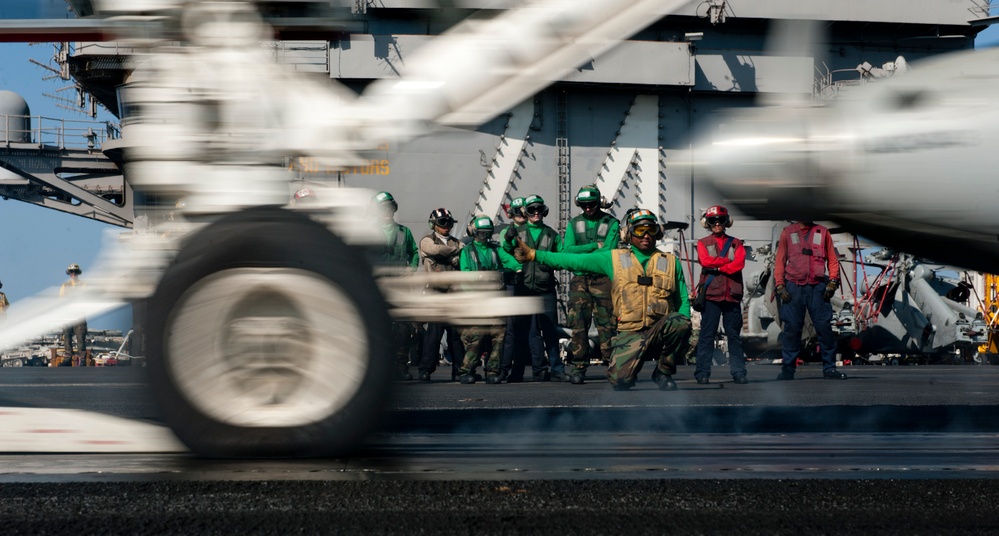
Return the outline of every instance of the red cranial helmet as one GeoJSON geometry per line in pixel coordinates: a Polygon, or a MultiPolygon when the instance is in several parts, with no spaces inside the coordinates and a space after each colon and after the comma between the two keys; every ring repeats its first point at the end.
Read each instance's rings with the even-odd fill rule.
{"type": "Polygon", "coordinates": [[[719,205],[708,207],[701,219],[702,228],[703,227],[710,230],[714,224],[721,223],[727,228],[732,227],[733,221],[727,209],[723,206],[719,205]]]}

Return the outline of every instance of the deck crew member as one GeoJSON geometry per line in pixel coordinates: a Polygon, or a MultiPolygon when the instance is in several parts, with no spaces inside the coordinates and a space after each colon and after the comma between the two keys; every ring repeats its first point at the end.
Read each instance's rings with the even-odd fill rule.
{"type": "MultiPolygon", "coordinates": [[[[372,204],[384,235],[384,243],[371,248],[372,262],[377,266],[385,266],[416,270],[419,260],[419,252],[411,231],[408,227],[396,222],[394,217],[398,209],[398,203],[389,192],[379,192],[372,199],[372,204]]],[[[396,343],[396,380],[407,381],[413,379],[409,371],[409,364],[417,338],[417,325],[412,322],[392,322],[392,330],[396,343]]]]}
{"type": "MultiPolygon", "coordinates": [[[[419,249],[423,269],[430,272],[445,272],[458,270],[461,248],[461,243],[450,234],[455,222],[451,212],[445,208],[437,208],[431,212],[428,222],[432,232],[420,240],[419,249]]],[[[451,325],[440,322],[430,322],[427,326],[424,339],[424,345],[419,368],[419,381],[430,381],[430,376],[436,369],[440,360],[440,344],[443,336],[447,336],[448,349],[451,357],[451,381],[458,380],[460,362],[465,353],[457,330],[451,325]]],[[[446,287],[428,289],[428,292],[448,292],[446,287]]]]}
{"type": "MultiPolygon", "coordinates": [[[[490,325],[464,327],[460,329],[462,342],[466,350],[460,370],[460,383],[469,384],[476,382],[476,369],[486,345],[491,348],[485,366],[485,382],[491,384],[500,384],[501,355],[503,351],[506,325],[505,318],[502,322],[490,325]]],[[[521,264],[510,254],[501,248],[498,243],[491,240],[494,229],[493,222],[488,216],[480,215],[473,219],[474,241],[462,249],[459,262],[461,271],[505,271],[516,272],[521,270],[521,264]]]]}
{"type": "MultiPolygon", "coordinates": [[[[503,352],[501,360],[501,367],[500,380],[512,383],[522,382],[524,378],[524,370],[530,363],[530,350],[527,338],[527,326],[519,331],[515,328],[523,324],[530,325],[525,319],[515,316],[507,317],[503,352]]],[[[524,225],[527,221],[524,211],[524,197],[519,197],[511,200],[507,212],[507,216],[511,221],[505,226],[499,226],[495,229],[499,236],[503,236],[506,229],[510,227],[524,225]]],[[[522,272],[513,273],[504,271],[504,278],[508,295],[516,295],[517,287],[517,280],[523,276],[522,272]]]]}
{"type": "MultiPolygon", "coordinates": [[[[611,340],[616,332],[611,295],[611,281],[606,275],[576,270],[570,280],[569,304],[567,315],[567,325],[572,331],[568,354],[573,367],[569,378],[573,384],[583,384],[590,359],[589,328],[592,321],[596,326],[598,337],[598,350],[603,363],[609,363],[611,351],[611,340]]],[[[585,253],[614,248],[618,242],[619,226],[617,219],[601,210],[602,197],[596,186],[588,185],[580,188],[575,198],[575,204],[582,210],[581,214],[571,219],[565,232],[563,251],[569,253],[585,253]]]]}
{"type": "MultiPolygon", "coordinates": [[[[86,355],[87,351],[86,340],[86,336],[88,329],[86,319],[77,324],[64,327],[63,336],[65,355],[69,358],[75,360],[79,359],[79,366],[86,366],[86,355]],[[76,337],[78,354],[74,352],[73,338],[76,337]]],[[[74,263],[68,266],[66,272],[70,279],[61,285],[59,293],[60,299],[73,292],[76,288],[82,288],[86,285],[80,278],[82,271],[78,264],[74,263]]]]}
{"type": "Polygon", "coordinates": [[[806,310],[811,319],[816,332],[823,365],[823,377],[829,379],[846,379],[847,375],[836,370],[836,340],[831,327],[832,313],[831,298],[839,287],[840,268],[837,253],[828,229],[811,221],[799,221],[784,228],[779,238],[775,261],[774,274],[775,291],[781,302],[779,312],[782,325],[782,369],[777,380],[793,380],[801,347],[801,337],[806,310]]]}
{"type": "MultiPolygon", "coordinates": [[[[524,296],[536,296],[542,298],[543,308],[541,313],[527,316],[528,322],[519,321],[527,325],[534,381],[568,381],[558,344],[557,281],[552,267],[537,261],[523,262],[522,278],[518,281],[516,294],[524,296]]],[[[505,234],[506,241],[504,246],[510,253],[516,248],[518,239],[534,249],[551,252],[562,251],[562,241],[557,231],[545,224],[542,219],[550,212],[543,199],[536,194],[525,198],[524,209],[527,221],[524,225],[508,228],[505,234]]],[[[518,332],[523,327],[515,327],[518,332]]]]}
{"type": "Polygon", "coordinates": [[[697,242],[698,261],[702,267],[699,281],[706,298],[701,312],[700,333],[697,344],[695,378],[698,384],[709,384],[716,332],[721,319],[728,344],[730,372],[735,383],[740,384],[748,383],[746,376],[745,355],[743,351],[741,336],[743,321],[741,302],[743,294],[743,280],[742,271],[745,265],[745,252],[742,241],[728,235],[726,230],[734,224],[725,206],[716,205],[708,208],[701,220],[701,225],[712,233],[697,242]]]}
{"type": "Polygon", "coordinates": [[[522,244],[524,259],[532,259],[560,269],[579,270],[608,275],[612,280],[612,294],[618,332],[612,342],[611,361],[607,372],[609,381],[615,390],[627,390],[634,386],[644,360],[653,358],[657,363],[652,378],[661,390],[676,390],[677,386],[672,377],[676,372],[676,361],[686,353],[691,329],[688,293],[679,259],[675,255],[659,251],[654,245],[664,234],[654,213],[643,209],[630,214],[626,228],[631,242],[628,248],[605,250],[581,254],[536,251],[526,244],[522,244]]]}

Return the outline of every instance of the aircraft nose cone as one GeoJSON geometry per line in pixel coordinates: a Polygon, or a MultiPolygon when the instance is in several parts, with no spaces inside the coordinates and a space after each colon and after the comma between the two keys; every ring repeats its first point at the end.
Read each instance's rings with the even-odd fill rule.
{"type": "Polygon", "coordinates": [[[794,118],[776,119],[765,116],[747,117],[740,114],[725,122],[716,134],[698,145],[696,160],[701,165],[696,175],[720,193],[724,199],[752,217],[763,219],[814,219],[822,212],[827,195],[822,162],[823,148],[806,132],[802,120],[794,118]]]}

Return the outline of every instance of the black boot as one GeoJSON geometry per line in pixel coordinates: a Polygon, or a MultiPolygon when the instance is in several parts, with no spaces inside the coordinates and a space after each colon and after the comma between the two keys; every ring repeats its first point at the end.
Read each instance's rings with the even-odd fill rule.
{"type": "Polygon", "coordinates": [[[395,381],[409,381],[413,380],[413,376],[409,372],[405,370],[399,370],[396,374],[395,381]]]}
{"type": "Polygon", "coordinates": [[[779,374],[776,379],[780,381],[790,381],[794,379],[795,372],[795,368],[791,367],[784,366],[779,374]]]}
{"type": "Polygon", "coordinates": [[[652,380],[658,385],[660,390],[665,391],[673,391],[678,389],[676,382],[672,379],[671,375],[663,373],[657,367],[652,374],[652,380]]]}

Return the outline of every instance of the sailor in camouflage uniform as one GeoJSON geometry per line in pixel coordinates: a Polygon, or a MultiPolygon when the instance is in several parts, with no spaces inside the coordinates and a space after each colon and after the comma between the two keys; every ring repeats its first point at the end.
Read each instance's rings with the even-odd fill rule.
{"type": "MultiPolygon", "coordinates": [[[[528,339],[532,360],[532,370],[535,381],[569,381],[559,350],[558,336],[557,299],[556,289],[558,284],[552,267],[539,262],[525,262],[521,274],[523,278],[518,278],[515,293],[520,296],[541,297],[543,312],[529,316],[528,339]]],[[[511,253],[517,246],[516,240],[522,241],[540,250],[554,252],[562,251],[562,240],[557,232],[543,222],[543,218],[548,215],[549,210],[543,199],[537,195],[531,195],[524,200],[524,212],[527,217],[527,223],[521,226],[508,228],[504,235],[506,240],[504,247],[511,253]]],[[[522,329],[519,323],[517,329],[522,329]]]]}
{"type": "MultiPolygon", "coordinates": [[[[616,327],[611,296],[611,281],[606,275],[576,270],[570,281],[569,306],[567,314],[567,323],[572,332],[569,348],[569,357],[573,368],[569,380],[574,384],[583,384],[590,357],[589,328],[592,320],[597,329],[600,357],[605,363],[609,362],[611,351],[611,340],[615,334],[616,327]]],[[[615,218],[601,210],[601,194],[593,184],[581,188],[576,195],[575,204],[582,209],[582,214],[571,219],[565,233],[562,250],[567,253],[588,253],[601,250],[613,250],[618,240],[619,224],[615,218]]]]}
{"type": "MultiPolygon", "coordinates": [[[[495,324],[491,325],[465,327],[460,329],[462,342],[466,350],[460,370],[460,383],[471,384],[477,381],[475,372],[483,351],[488,342],[491,346],[485,367],[485,382],[489,384],[500,384],[500,368],[507,322],[503,319],[495,324]]],[[[494,229],[493,222],[488,216],[480,215],[473,219],[474,241],[462,249],[460,256],[460,271],[505,271],[516,272],[521,269],[521,264],[511,255],[498,246],[499,244],[491,240],[494,229]]]]}
{"type": "MultiPolygon", "coordinates": [[[[411,269],[415,270],[419,261],[419,252],[413,236],[409,228],[396,222],[394,216],[398,208],[397,202],[389,192],[380,192],[373,197],[372,203],[377,212],[385,238],[384,245],[373,246],[370,250],[373,264],[377,266],[385,266],[411,269]]],[[[396,360],[397,364],[396,379],[402,381],[413,380],[412,376],[409,372],[409,363],[417,338],[417,324],[410,322],[392,322],[392,331],[396,344],[396,360]]]]}
{"type": "Polygon", "coordinates": [[[664,235],[655,215],[647,210],[638,210],[628,218],[627,230],[631,243],[628,248],[578,254],[537,251],[520,242],[521,256],[526,260],[535,260],[556,268],[606,274],[611,278],[614,309],[618,322],[618,333],[612,343],[611,362],[607,372],[609,381],[615,390],[621,391],[633,388],[644,361],[655,359],[657,364],[651,378],[664,391],[676,390],[677,386],[671,375],[676,374],[676,362],[687,352],[691,328],[688,292],[679,259],[674,255],[657,250],[654,243],[664,235]]]}

